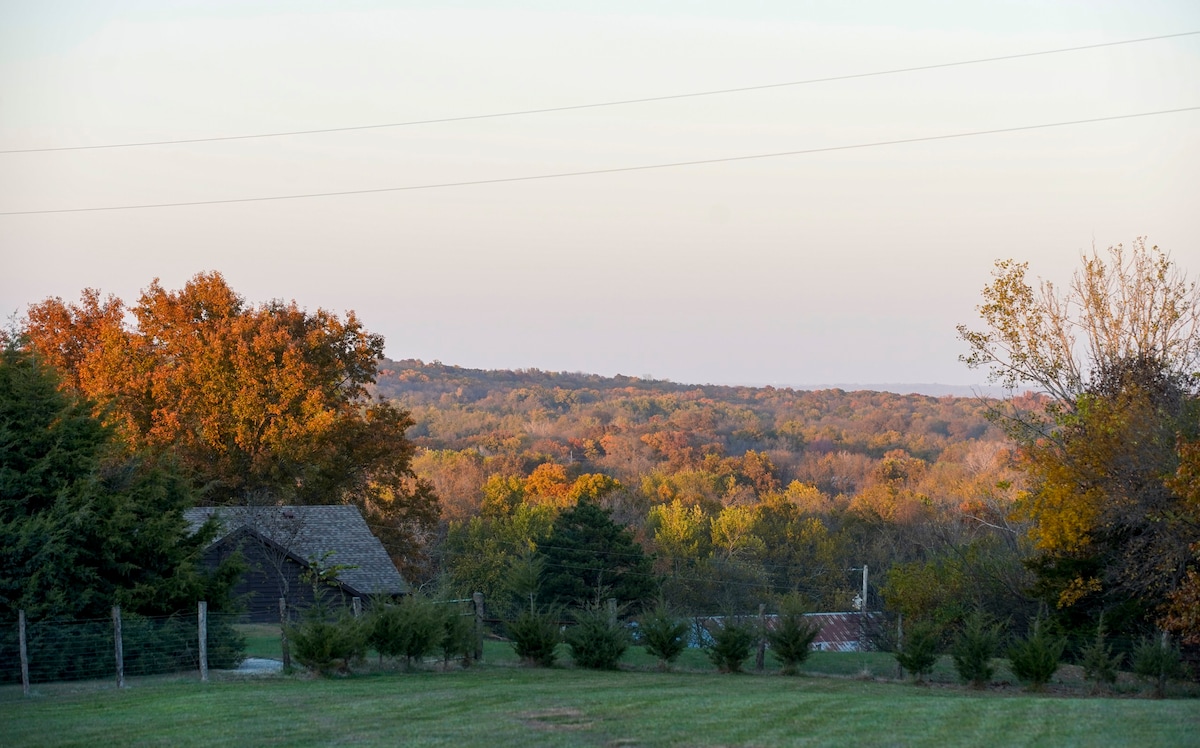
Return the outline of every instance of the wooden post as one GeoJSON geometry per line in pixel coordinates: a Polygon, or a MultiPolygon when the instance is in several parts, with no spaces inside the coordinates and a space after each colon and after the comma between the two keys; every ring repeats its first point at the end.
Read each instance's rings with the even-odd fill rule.
{"type": "Polygon", "coordinates": [[[361,617],[362,611],[362,606],[361,597],[356,596],[351,599],[353,616],[357,618],[361,617]]]}
{"type": "Polygon", "coordinates": [[[200,677],[202,682],[208,682],[207,626],[207,605],[206,601],[198,601],[198,640],[200,677]]]}
{"type": "Polygon", "coordinates": [[[759,608],[759,639],[756,657],[756,670],[762,672],[765,667],[766,633],[766,627],[765,604],[760,603],[759,608]]]}
{"type": "Polygon", "coordinates": [[[114,638],[117,684],[118,688],[125,688],[123,653],[122,628],[120,606],[113,606],[112,611],[112,616],[114,628],[114,638]]]}
{"type": "Polygon", "coordinates": [[[290,647],[287,635],[287,624],[288,626],[286,597],[279,597],[279,609],[281,640],[281,653],[283,664],[283,668],[285,672],[290,671],[291,667],[290,647]]]}
{"type": "MultiPolygon", "coordinates": [[[[1157,683],[1157,696],[1161,698],[1165,695],[1165,691],[1167,678],[1165,669],[1160,668],[1157,683]]],[[[1164,629],[1161,633],[1161,641],[1160,645],[1163,650],[1167,650],[1170,646],[1170,633],[1164,629]]],[[[1164,651],[1164,658],[1167,656],[1164,651]]]]}
{"type": "Polygon", "coordinates": [[[475,645],[474,658],[477,662],[482,660],[483,650],[484,614],[484,597],[482,592],[476,592],[472,595],[475,611],[475,645]]]}
{"type": "Polygon", "coordinates": [[[860,651],[864,652],[868,650],[868,622],[867,615],[868,607],[867,603],[868,587],[868,565],[864,564],[862,568],[861,623],[861,632],[860,651]]]}
{"type": "MultiPolygon", "coordinates": [[[[903,637],[903,613],[899,612],[897,619],[897,632],[896,647],[897,651],[904,652],[903,637]]],[[[904,667],[897,662],[898,679],[902,680],[904,677],[904,667]]]]}
{"type": "Polygon", "coordinates": [[[606,601],[606,611],[609,624],[615,626],[617,622],[617,602],[616,598],[608,598],[606,601]]]}
{"type": "Polygon", "coordinates": [[[28,657],[26,623],[26,615],[23,609],[19,611],[19,649],[23,694],[28,698],[30,691],[29,666],[28,657]]]}

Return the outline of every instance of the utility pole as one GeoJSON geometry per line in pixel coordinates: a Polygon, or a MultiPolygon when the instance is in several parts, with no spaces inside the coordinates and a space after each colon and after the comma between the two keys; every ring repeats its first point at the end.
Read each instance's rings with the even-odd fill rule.
{"type": "MultiPolygon", "coordinates": [[[[868,565],[864,564],[861,568],[862,576],[862,586],[861,595],[856,602],[860,615],[860,646],[865,652],[867,639],[867,615],[868,575],[868,565]]],[[[850,571],[861,570],[857,567],[852,567],[850,571]]]]}
{"type": "Polygon", "coordinates": [[[862,569],[862,607],[861,609],[864,615],[864,622],[867,609],[868,579],[868,567],[865,563],[862,569]]]}

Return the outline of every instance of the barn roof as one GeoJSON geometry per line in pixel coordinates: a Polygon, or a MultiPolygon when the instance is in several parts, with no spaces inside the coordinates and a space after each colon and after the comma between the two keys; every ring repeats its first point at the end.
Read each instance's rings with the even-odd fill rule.
{"type": "MultiPolygon", "coordinates": [[[[812,644],[812,649],[819,651],[854,652],[861,651],[863,644],[863,614],[859,612],[830,612],[828,613],[805,613],[805,617],[819,625],[821,629],[812,644]]],[[[691,646],[707,644],[711,642],[711,635],[704,630],[708,623],[724,626],[725,616],[697,617],[697,632],[691,646]]],[[[767,628],[774,629],[780,616],[772,614],[764,617],[767,628]]],[[[876,619],[879,614],[874,612],[866,613],[867,619],[876,619]]],[[[754,617],[738,617],[744,620],[754,617]]]]}
{"type": "Polygon", "coordinates": [[[357,507],[350,505],[317,505],[311,506],[227,507],[196,507],[185,510],[184,515],[194,533],[211,517],[215,517],[221,527],[211,544],[217,544],[234,534],[251,533],[270,545],[285,552],[298,563],[307,566],[309,559],[319,558],[332,551],[325,563],[353,566],[337,574],[338,581],[361,595],[394,595],[408,593],[408,587],[377,537],[372,534],[357,507]]]}
{"type": "MultiPolygon", "coordinates": [[[[863,634],[863,615],[858,612],[834,612],[832,613],[810,613],[805,616],[821,624],[821,630],[813,644],[813,648],[818,650],[843,652],[860,651],[863,634]]],[[[873,617],[869,612],[867,617],[873,617]]]]}

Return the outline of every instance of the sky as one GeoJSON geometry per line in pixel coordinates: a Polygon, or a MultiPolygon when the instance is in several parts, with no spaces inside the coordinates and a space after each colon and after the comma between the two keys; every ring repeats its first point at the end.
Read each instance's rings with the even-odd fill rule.
{"type": "MultiPolygon", "coordinates": [[[[88,286],[133,302],[153,279],[177,289],[198,272],[218,270],[247,301],[292,300],[311,310],[355,311],[369,330],[385,335],[387,355],[479,368],[533,368],[725,384],[909,383],[982,384],[985,376],[962,365],[955,325],[977,326],[980,292],[1001,257],[1029,261],[1032,275],[1065,283],[1085,251],[1147,236],[1194,276],[1200,269],[1200,111],[887,146],[849,146],[1200,106],[1200,35],[1066,53],[718,95],[554,112],[304,135],[126,148],[0,153],[0,213],[218,200],[439,185],[831,148],[822,152],[637,171],[288,200],[103,211],[0,215],[0,311],[6,317],[50,296],[73,300],[88,286]]],[[[0,151],[215,137],[458,118],[836,77],[1200,31],[1200,4],[1190,0],[999,2],[424,2],[0,1],[0,151]]]]}

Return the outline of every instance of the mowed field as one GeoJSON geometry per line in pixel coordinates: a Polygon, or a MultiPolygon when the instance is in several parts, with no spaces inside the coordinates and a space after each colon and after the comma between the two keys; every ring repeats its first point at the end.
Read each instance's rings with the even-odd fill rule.
{"type": "MultiPolygon", "coordinates": [[[[383,671],[342,677],[216,675],[210,684],[189,676],[138,679],[119,692],[108,683],[60,684],[38,687],[33,698],[23,699],[19,688],[0,688],[0,744],[7,746],[130,745],[165,746],[350,745],[377,746],[565,746],[1008,745],[1083,746],[1106,745],[1153,746],[1200,745],[1200,700],[1065,696],[1057,692],[1034,695],[1010,687],[977,692],[945,684],[926,686],[843,675],[811,674],[787,678],[776,673],[728,675],[688,668],[666,673],[645,669],[600,673],[566,667],[547,669],[519,667],[499,656],[482,665],[442,672],[431,666],[416,672],[383,671]]],[[[821,670],[858,672],[887,667],[880,655],[821,655],[813,665],[821,670]]]]}

